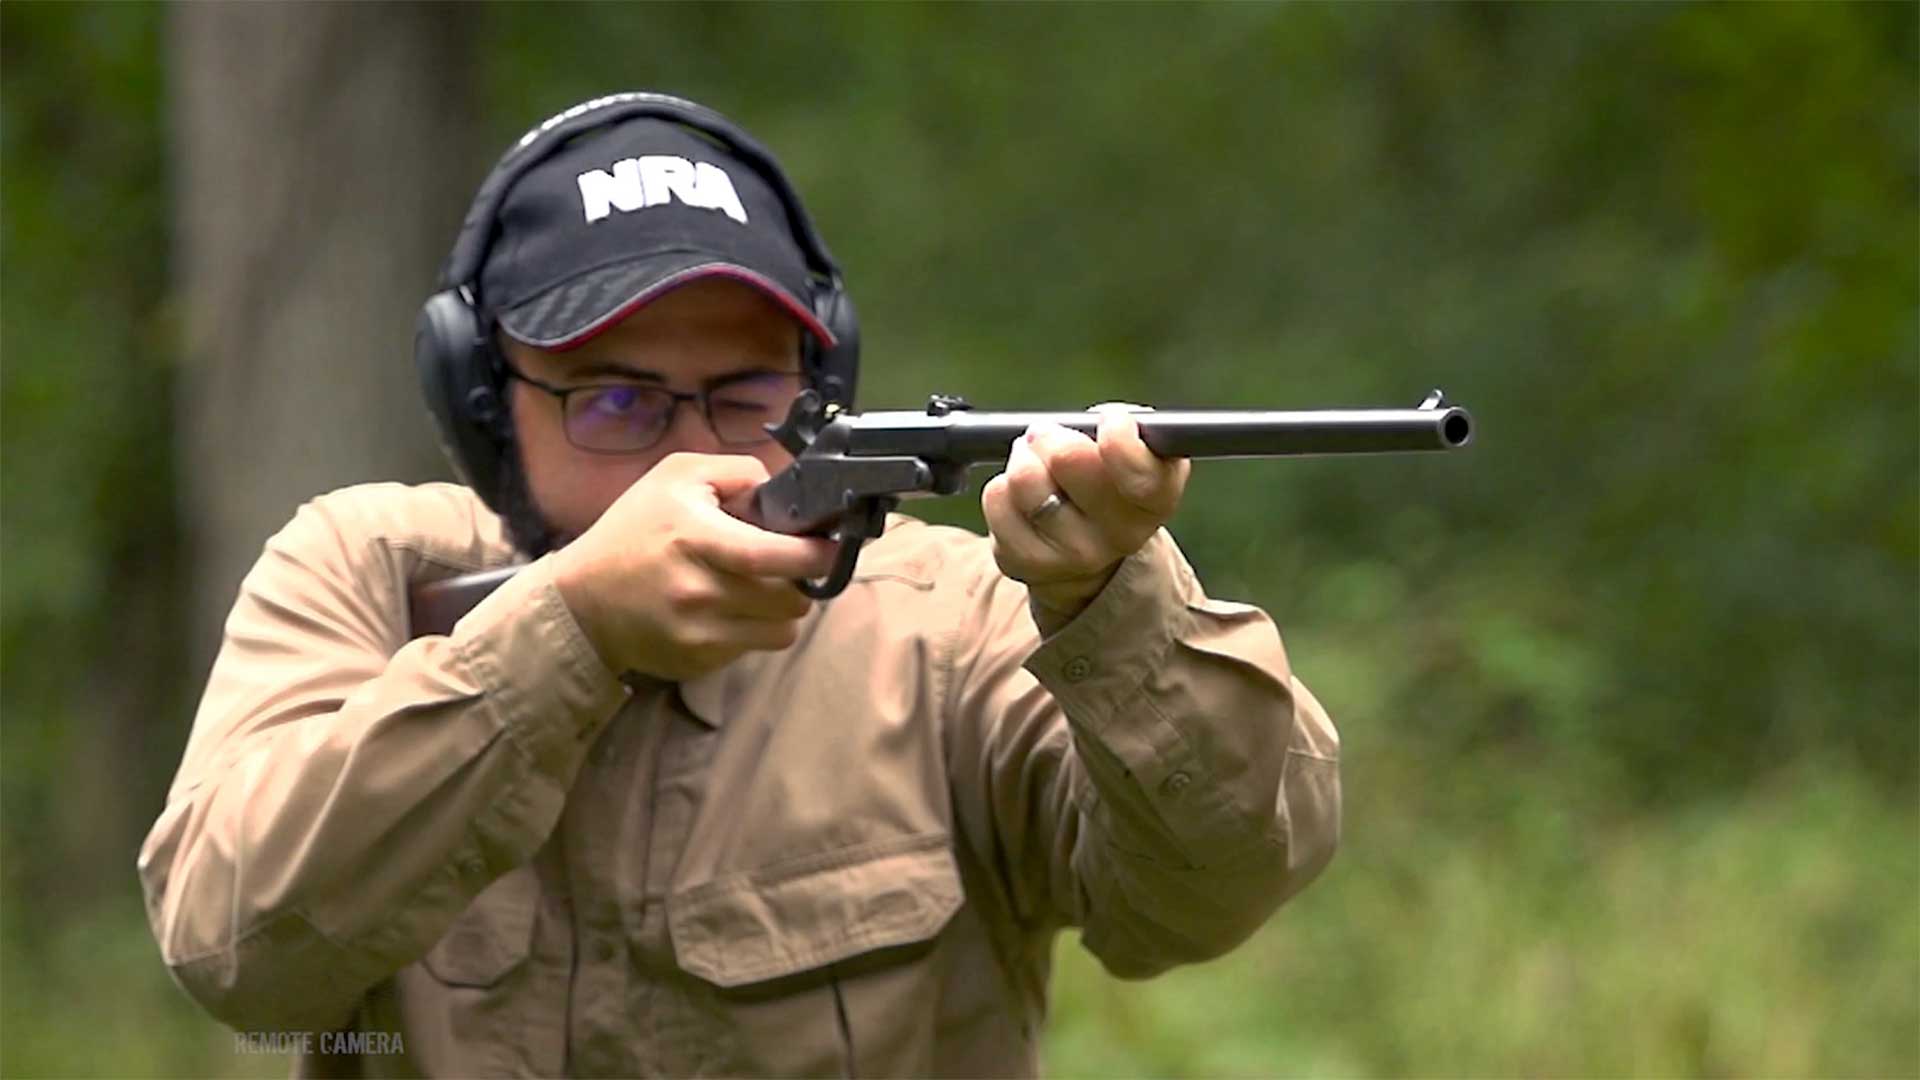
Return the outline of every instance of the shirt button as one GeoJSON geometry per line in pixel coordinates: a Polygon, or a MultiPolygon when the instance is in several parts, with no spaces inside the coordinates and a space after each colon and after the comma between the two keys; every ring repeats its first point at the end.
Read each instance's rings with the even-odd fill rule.
{"type": "Polygon", "coordinates": [[[1175,797],[1182,793],[1191,783],[1191,776],[1185,771],[1176,771],[1165,778],[1160,786],[1162,793],[1170,797],[1175,797]]]}
{"type": "Polygon", "coordinates": [[[1064,667],[1064,674],[1068,681],[1077,683],[1084,680],[1091,674],[1093,665],[1089,659],[1083,656],[1076,656],[1069,660],[1064,667]]]}
{"type": "Polygon", "coordinates": [[[477,853],[470,853],[460,857],[459,864],[460,871],[467,877],[479,877],[483,875],[486,869],[485,859],[477,853]]]}

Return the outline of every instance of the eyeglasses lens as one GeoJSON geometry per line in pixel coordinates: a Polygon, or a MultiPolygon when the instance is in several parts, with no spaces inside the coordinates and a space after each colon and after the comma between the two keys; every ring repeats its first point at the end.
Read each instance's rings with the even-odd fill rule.
{"type": "Polygon", "coordinates": [[[714,388],[708,397],[709,417],[716,435],[722,443],[730,445],[751,445],[769,440],[766,425],[781,422],[798,394],[801,382],[797,375],[768,373],[751,375],[714,388]]]}
{"type": "Polygon", "coordinates": [[[573,393],[568,397],[566,423],[569,437],[574,444],[585,449],[607,451],[627,451],[643,448],[658,440],[669,422],[674,406],[673,396],[661,390],[638,386],[625,385],[586,388],[573,393]]]}
{"type": "MultiPolygon", "coordinates": [[[[566,423],[569,440],[583,449],[612,452],[628,452],[645,449],[657,442],[671,424],[677,397],[667,389],[640,385],[609,385],[585,388],[571,393],[567,400],[566,423]]],[[[756,373],[713,387],[707,395],[708,420],[719,441],[727,445],[753,445],[769,440],[765,425],[780,422],[800,391],[799,374],[756,373]]]]}

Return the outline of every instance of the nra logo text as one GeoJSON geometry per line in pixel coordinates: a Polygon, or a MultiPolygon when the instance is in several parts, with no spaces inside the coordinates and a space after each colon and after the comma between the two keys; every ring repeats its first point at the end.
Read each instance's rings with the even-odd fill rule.
{"type": "Polygon", "coordinates": [[[706,162],[691,162],[678,156],[650,155],[616,161],[610,171],[595,169],[579,174],[577,179],[587,223],[604,219],[615,209],[626,212],[664,205],[675,199],[686,206],[719,211],[743,225],[748,217],[728,174],[719,167],[706,162]]]}

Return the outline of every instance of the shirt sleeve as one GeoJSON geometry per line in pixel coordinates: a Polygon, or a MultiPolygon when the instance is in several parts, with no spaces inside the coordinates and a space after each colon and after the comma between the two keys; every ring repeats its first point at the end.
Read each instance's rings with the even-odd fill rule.
{"type": "Polygon", "coordinates": [[[626,699],[627,689],[601,662],[552,584],[548,564],[536,561],[480,604],[447,635],[407,641],[406,576],[419,557],[359,529],[351,501],[337,494],[310,503],[272,540],[242,585],[167,803],[137,859],[151,926],[174,978],[213,1015],[238,1029],[321,1030],[345,1022],[368,987],[422,956],[485,885],[531,857],[553,828],[589,743],[626,699]]]}
{"type": "Polygon", "coordinates": [[[985,565],[974,580],[954,650],[949,758],[961,826],[997,867],[1013,915],[1028,927],[1082,926],[1084,944],[1116,976],[1141,977],[1222,954],[1246,939],[1286,900],[1316,877],[1332,857],[1339,835],[1338,738],[1326,712],[1291,672],[1277,630],[1262,610],[1207,598],[1171,537],[1163,530],[1120,567],[1103,591],[1076,617],[1042,641],[1027,608],[1026,589],[985,565]]]}

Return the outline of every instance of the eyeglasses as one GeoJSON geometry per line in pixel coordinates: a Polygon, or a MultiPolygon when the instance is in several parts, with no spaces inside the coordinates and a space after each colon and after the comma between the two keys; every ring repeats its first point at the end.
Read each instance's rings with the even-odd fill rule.
{"type": "Polygon", "coordinates": [[[572,446],[593,453],[619,454],[643,451],[658,443],[670,428],[681,403],[696,403],[720,444],[735,447],[757,445],[771,439],[765,425],[781,422],[802,388],[802,376],[796,372],[744,372],[714,380],[694,393],[677,392],[662,386],[632,382],[611,382],[561,388],[530,377],[510,365],[504,365],[507,375],[556,397],[561,405],[564,433],[572,446]]]}

